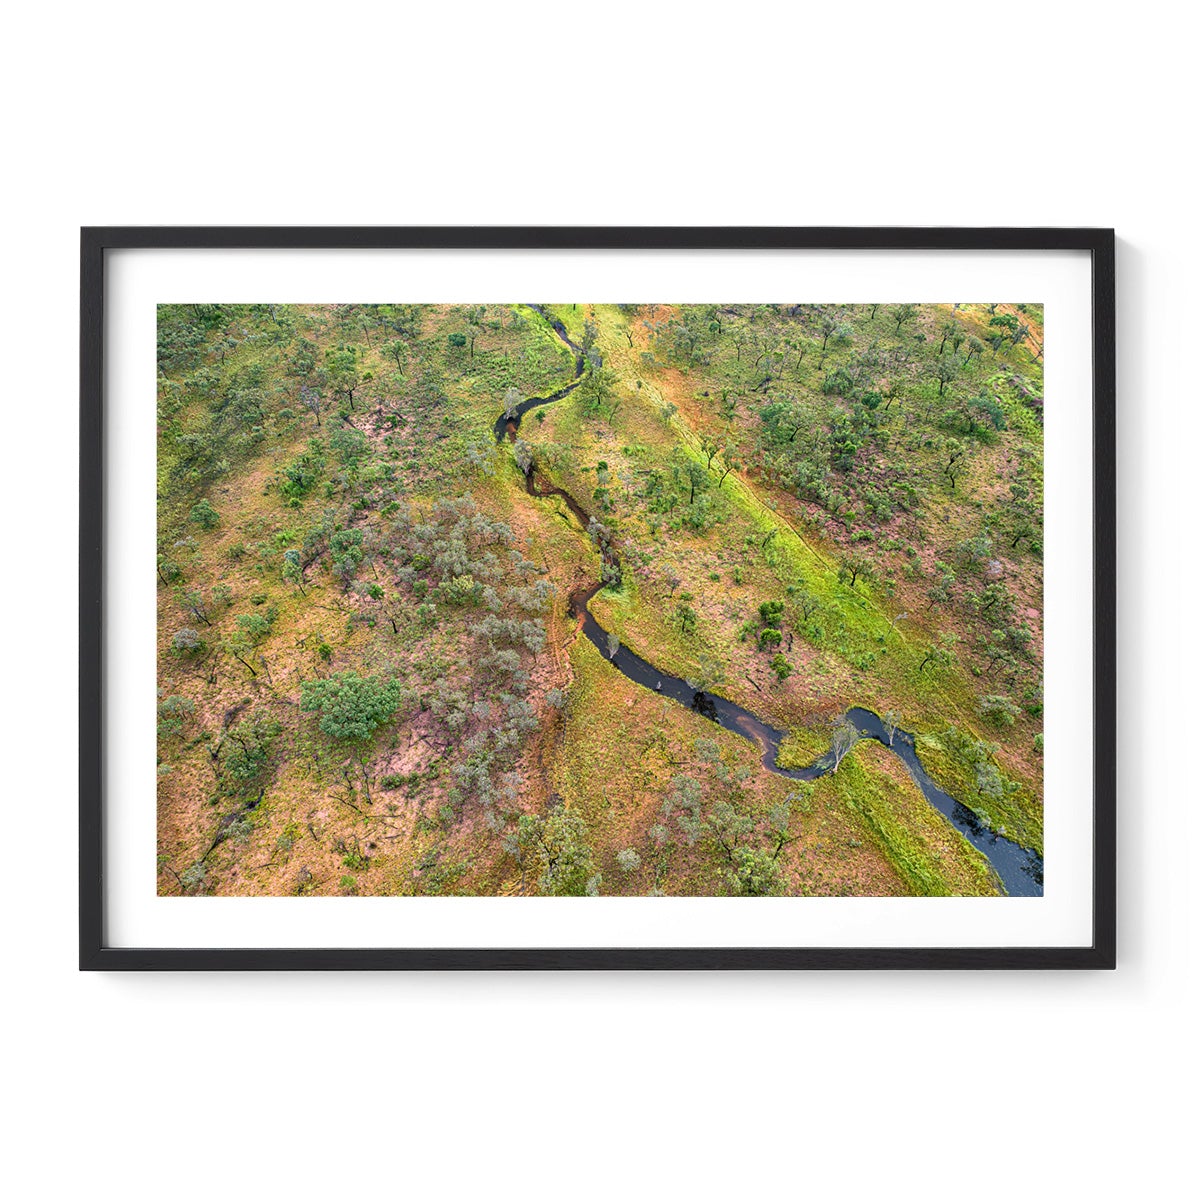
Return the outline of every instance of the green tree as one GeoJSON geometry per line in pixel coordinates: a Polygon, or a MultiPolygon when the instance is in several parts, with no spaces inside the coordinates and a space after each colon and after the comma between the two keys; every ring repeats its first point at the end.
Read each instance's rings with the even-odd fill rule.
{"type": "Polygon", "coordinates": [[[959,375],[962,363],[956,354],[948,357],[941,357],[933,364],[932,373],[939,383],[938,396],[943,395],[946,385],[953,382],[959,375]]]}
{"type": "Polygon", "coordinates": [[[925,667],[930,665],[937,669],[947,669],[955,660],[954,648],[959,641],[958,636],[950,633],[939,633],[937,642],[927,648],[919,667],[919,673],[924,671],[925,667]]]}
{"type": "Polygon", "coordinates": [[[695,504],[697,490],[704,491],[708,486],[708,477],[706,471],[700,464],[689,458],[683,465],[683,480],[685,486],[690,486],[688,506],[695,504]]]}
{"type": "Polygon", "coordinates": [[[891,314],[896,322],[896,335],[900,333],[902,325],[913,319],[917,313],[917,306],[913,304],[903,304],[893,307],[891,314]]]}
{"type": "Polygon", "coordinates": [[[258,673],[251,660],[255,649],[255,643],[248,637],[244,631],[238,628],[220,642],[220,646],[246,668],[251,676],[257,677],[258,673]]]}
{"type": "Polygon", "coordinates": [[[778,600],[762,602],[759,607],[759,615],[762,622],[766,627],[777,629],[781,627],[782,619],[785,609],[785,602],[778,600]]]}
{"type": "Polygon", "coordinates": [[[307,385],[302,385],[299,391],[299,400],[303,406],[313,413],[318,429],[321,425],[320,416],[322,409],[322,401],[319,391],[307,385]]]}
{"type": "Polygon", "coordinates": [[[370,444],[365,434],[353,426],[343,425],[331,434],[329,440],[330,449],[337,455],[344,466],[354,469],[369,452],[370,444]]]}
{"type": "Polygon", "coordinates": [[[981,698],[979,702],[979,710],[981,715],[991,723],[999,727],[1009,727],[1013,725],[1021,710],[1016,704],[1007,697],[1002,695],[988,695],[981,698]]]}
{"type": "Polygon", "coordinates": [[[967,465],[967,455],[969,447],[964,443],[954,438],[947,438],[942,445],[942,451],[944,458],[942,472],[949,481],[951,491],[955,491],[957,482],[967,465]]]}
{"type": "Polygon", "coordinates": [[[767,627],[760,631],[758,648],[763,651],[767,651],[778,648],[782,641],[782,634],[778,629],[767,627]]]}
{"type": "Polygon", "coordinates": [[[934,565],[937,573],[934,583],[928,591],[929,601],[929,608],[947,603],[952,599],[954,586],[957,579],[956,574],[952,567],[939,561],[934,565]]]}
{"type": "Polygon", "coordinates": [[[506,843],[507,848],[519,858],[523,877],[530,857],[538,870],[537,887],[542,894],[550,896],[581,896],[597,893],[600,877],[595,873],[592,853],[587,841],[587,827],[579,817],[560,807],[546,817],[524,814],[519,817],[516,835],[506,843]]]}
{"type": "Polygon", "coordinates": [[[304,583],[304,571],[299,551],[295,549],[290,549],[284,552],[284,563],[282,573],[284,579],[295,584],[302,595],[306,594],[304,583]]]}
{"type": "Polygon", "coordinates": [[[860,555],[854,554],[845,559],[839,566],[838,575],[839,582],[848,584],[850,588],[854,588],[859,578],[869,581],[873,576],[873,569],[871,563],[860,555]]]}
{"type": "Polygon", "coordinates": [[[381,349],[386,355],[394,360],[399,371],[403,373],[405,363],[408,357],[408,344],[401,339],[393,339],[384,343],[381,349]]]}
{"type": "Polygon", "coordinates": [[[740,845],[733,848],[730,857],[730,865],[726,872],[727,880],[735,894],[746,896],[766,896],[778,894],[782,889],[783,881],[782,872],[776,856],[763,849],[746,845],[740,845]]]}
{"type": "Polygon", "coordinates": [[[355,407],[354,403],[355,391],[371,377],[360,372],[359,352],[355,346],[341,346],[326,352],[326,370],[329,383],[335,393],[345,396],[351,409],[355,407]]]}
{"type": "Polygon", "coordinates": [[[223,735],[215,753],[219,755],[221,790],[228,795],[246,794],[255,790],[263,783],[268,772],[272,750],[281,731],[281,725],[273,718],[257,711],[232,724],[223,735]]]}
{"type": "Polygon", "coordinates": [[[191,521],[206,531],[210,531],[218,526],[220,522],[219,514],[207,499],[202,499],[192,506],[189,514],[191,521]]]}
{"type": "Polygon", "coordinates": [[[301,712],[320,712],[319,728],[327,735],[339,741],[363,743],[370,739],[378,728],[392,718],[406,692],[402,683],[396,678],[362,677],[352,670],[336,674],[325,680],[304,681],[301,685],[301,712]]]}

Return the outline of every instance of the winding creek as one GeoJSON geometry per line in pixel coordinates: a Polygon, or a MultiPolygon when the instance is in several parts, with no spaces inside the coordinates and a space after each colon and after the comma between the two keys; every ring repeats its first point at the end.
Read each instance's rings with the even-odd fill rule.
{"type": "MultiPolygon", "coordinates": [[[[1040,855],[989,829],[973,811],[937,786],[920,763],[913,734],[897,727],[889,739],[879,715],[865,708],[851,707],[846,715],[862,737],[875,740],[895,754],[903,763],[929,803],[949,821],[967,841],[985,856],[1009,896],[1039,896],[1043,894],[1043,863],[1040,855]]],[[[762,765],[773,773],[800,780],[813,781],[835,768],[831,752],[805,767],[784,769],[775,761],[787,731],[774,728],[743,707],[715,693],[695,689],[683,679],[667,674],[623,645],[610,663],[632,682],[682,704],[715,723],[756,743],[762,749],[762,765]]],[[[566,397],[582,382],[586,362],[581,348],[571,340],[563,324],[537,305],[528,305],[548,322],[575,358],[573,381],[548,396],[525,399],[512,414],[501,414],[495,424],[496,440],[515,440],[524,413],[566,397]]],[[[598,625],[588,604],[604,584],[599,582],[572,594],[568,606],[590,642],[608,659],[608,632],[598,625]]],[[[537,497],[560,496],[587,534],[590,516],[570,494],[548,482],[533,466],[525,473],[527,493],[537,497]]],[[[610,545],[599,545],[603,562],[619,572],[619,559],[610,545]]]]}

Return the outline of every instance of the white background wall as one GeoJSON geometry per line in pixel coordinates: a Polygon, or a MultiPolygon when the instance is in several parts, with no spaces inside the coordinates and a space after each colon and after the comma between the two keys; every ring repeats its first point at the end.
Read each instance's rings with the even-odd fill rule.
{"type": "Polygon", "coordinates": [[[902,4],[827,6],[593,4],[589,6],[291,4],[25,5],[7,15],[3,74],[7,251],[3,271],[5,486],[3,889],[5,1172],[23,1195],[68,1195],[88,1185],[126,1196],[353,1194],[383,1184],[390,1192],[728,1195],[774,1188],[844,1195],[1178,1194],[1185,1136],[1194,1132],[1195,965],[1190,826],[1197,796],[1186,701],[1195,676],[1195,512],[1195,95],[1187,10],[1150,1],[1107,19],[1099,6],[902,4]],[[1098,975],[327,977],[110,977],[76,974],[73,727],[77,227],[82,223],[410,223],[1107,224],[1120,233],[1121,969],[1098,975]]]}

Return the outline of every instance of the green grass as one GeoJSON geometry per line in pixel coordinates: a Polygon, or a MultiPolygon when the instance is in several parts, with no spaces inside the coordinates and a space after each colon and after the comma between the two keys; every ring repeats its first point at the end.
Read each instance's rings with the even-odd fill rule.
{"type": "Polygon", "coordinates": [[[860,742],[842,762],[836,774],[830,773],[819,780],[819,795],[833,794],[859,817],[913,896],[997,895],[997,885],[985,858],[943,820],[929,805],[907,773],[875,742],[860,742]]]}

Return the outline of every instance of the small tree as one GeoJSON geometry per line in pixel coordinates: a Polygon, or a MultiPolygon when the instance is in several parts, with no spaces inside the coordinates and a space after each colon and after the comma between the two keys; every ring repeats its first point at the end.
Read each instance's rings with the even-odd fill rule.
{"type": "Polygon", "coordinates": [[[219,514],[207,499],[201,499],[190,510],[190,520],[204,530],[210,531],[218,526],[220,522],[219,514]]]}
{"type": "Polygon", "coordinates": [[[929,601],[929,608],[948,603],[952,598],[954,585],[957,579],[956,574],[952,567],[939,561],[934,565],[938,573],[933,584],[928,591],[929,601]]]}
{"type": "Polygon", "coordinates": [[[402,374],[408,355],[408,344],[401,339],[394,339],[383,343],[382,352],[394,360],[398,369],[402,374]]]}
{"type": "Polygon", "coordinates": [[[777,600],[762,602],[759,607],[759,615],[761,620],[766,627],[776,629],[780,628],[785,608],[785,602],[777,600]]]}
{"type": "Polygon", "coordinates": [[[939,383],[938,396],[943,395],[946,385],[954,381],[960,372],[962,363],[958,355],[953,355],[940,357],[933,365],[933,374],[939,383]]]}
{"type": "Polygon", "coordinates": [[[293,548],[284,552],[284,564],[282,572],[283,578],[295,584],[303,595],[305,591],[303,565],[299,551],[293,548]]]}
{"type": "Polygon", "coordinates": [[[196,630],[185,627],[177,631],[172,637],[172,648],[174,652],[182,657],[187,656],[196,656],[203,652],[205,643],[196,630]]]}
{"type": "Polygon", "coordinates": [[[968,364],[973,357],[981,355],[985,348],[985,343],[977,337],[972,335],[966,339],[966,352],[964,360],[964,366],[968,364]]]}
{"type": "Polygon", "coordinates": [[[954,438],[947,438],[943,446],[945,461],[943,467],[943,473],[949,481],[951,491],[955,491],[957,482],[967,464],[967,452],[968,448],[965,444],[954,438]]]}
{"type": "Polygon", "coordinates": [[[1006,696],[1000,695],[988,695],[981,698],[979,702],[979,710],[982,716],[995,726],[1002,727],[1009,727],[1014,724],[1016,717],[1020,715],[1020,708],[1006,696]]]}
{"type": "Polygon", "coordinates": [[[707,654],[701,653],[695,670],[690,673],[686,681],[690,687],[699,692],[708,692],[725,681],[725,671],[723,665],[716,659],[707,654]]]}
{"type": "Polygon", "coordinates": [[[758,648],[763,651],[767,651],[778,648],[782,641],[782,633],[777,629],[768,627],[761,630],[759,637],[758,648]]]}
{"type": "Polygon", "coordinates": [[[306,681],[301,684],[301,712],[321,712],[319,727],[324,733],[338,741],[357,745],[366,796],[370,802],[369,744],[376,730],[393,716],[405,694],[402,683],[396,678],[361,677],[352,671],[345,671],[324,680],[306,681]]]}
{"type": "Polygon", "coordinates": [[[351,409],[355,408],[354,401],[355,391],[370,377],[361,373],[359,369],[359,356],[357,348],[353,346],[341,346],[326,353],[326,366],[328,380],[335,393],[346,397],[351,409]]]}
{"type": "Polygon", "coordinates": [[[873,572],[870,562],[861,556],[857,555],[851,555],[840,564],[838,574],[839,583],[847,583],[853,589],[860,577],[866,580],[872,578],[873,572]]]}
{"type": "Polygon", "coordinates": [[[581,896],[598,892],[599,877],[595,872],[585,824],[581,819],[561,807],[544,818],[524,814],[519,818],[517,832],[508,844],[521,862],[523,874],[527,855],[531,856],[539,868],[538,889],[546,896],[581,896]]]}
{"type": "Polygon", "coordinates": [[[835,723],[831,745],[831,753],[833,760],[833,771],[836,775],[841,762],[849,752],[860,737],[859,730],[848,718],[843,716],[835,723]]]}
{"type": "Polygon", "coordinates": [[[619,868],[623,873],[628,875],[639,869],[641,865],[641,859],[636,850],[631,848],[619,850],[616,856],[616,861],[619,868]]]}
{"type": "Polygon", "coordinates": [[[881,725],[889,746],[893,746],[895,736],[898,728],[899,714],[892,710],[888,710],[883,715],[881,719],[881,725]]]}
{"type": "Polygon", "coordinates": [[[758,848],[742,845],[732,849],[730,866],[726,873],[730,885],[735,894],[746,896],[767,896],[777,894],[783,887],[782,872],[776,856],[758,848]]]}
{"type": "Polygon", "coordinates": [[[221,648],[227,652],[245,667],[252,677],[257,677],[258,672],[251,661],[256,644],[240,626],[221,642],[221,648]]]}
{"type": "Polygon", "coordinates": [[[932,665],[935,669],[946,669],[955,661],[954,648],[960,639],[956,635],[949,633],[939,633],[937,643],[928,647],[919,667],[919,672],[923,672],[926,666],[932,665]]]}
{"type": "Polygon", "coordinates": [[[686,634],[690,634],[695,631],[697,623],[697,615],[695,610],[687,603],[681,600],[676,606],[675,615],[680,624],[681,631],[686,634]]]}
{"type": "Polygon", "coordinates": [[[708,478],[705,469],[698,463],[689,458],[684,465],[683,472],[685,485],[690,485],[688,505],[694,504],[697,489],[706,490],[708,486],[708,478]]]}
{"type": "Polygon", "coordinates": [[[897,306],[893,307],[891,316],[896,320],[896,327],[895,331],[898,336],[900,332],[902,325],[913,319],[917,313],[917,306],[913,304],[902,304],[897,306]]]}
{"type": "Polygon", "coordinates": [[[317,390],[307,385],[302,385],[299,392],[299,400],[303,406],[313,413],[318,429],[322,423],[320,419],[322,408],[322,402],[320,394],[317,390]]]}

